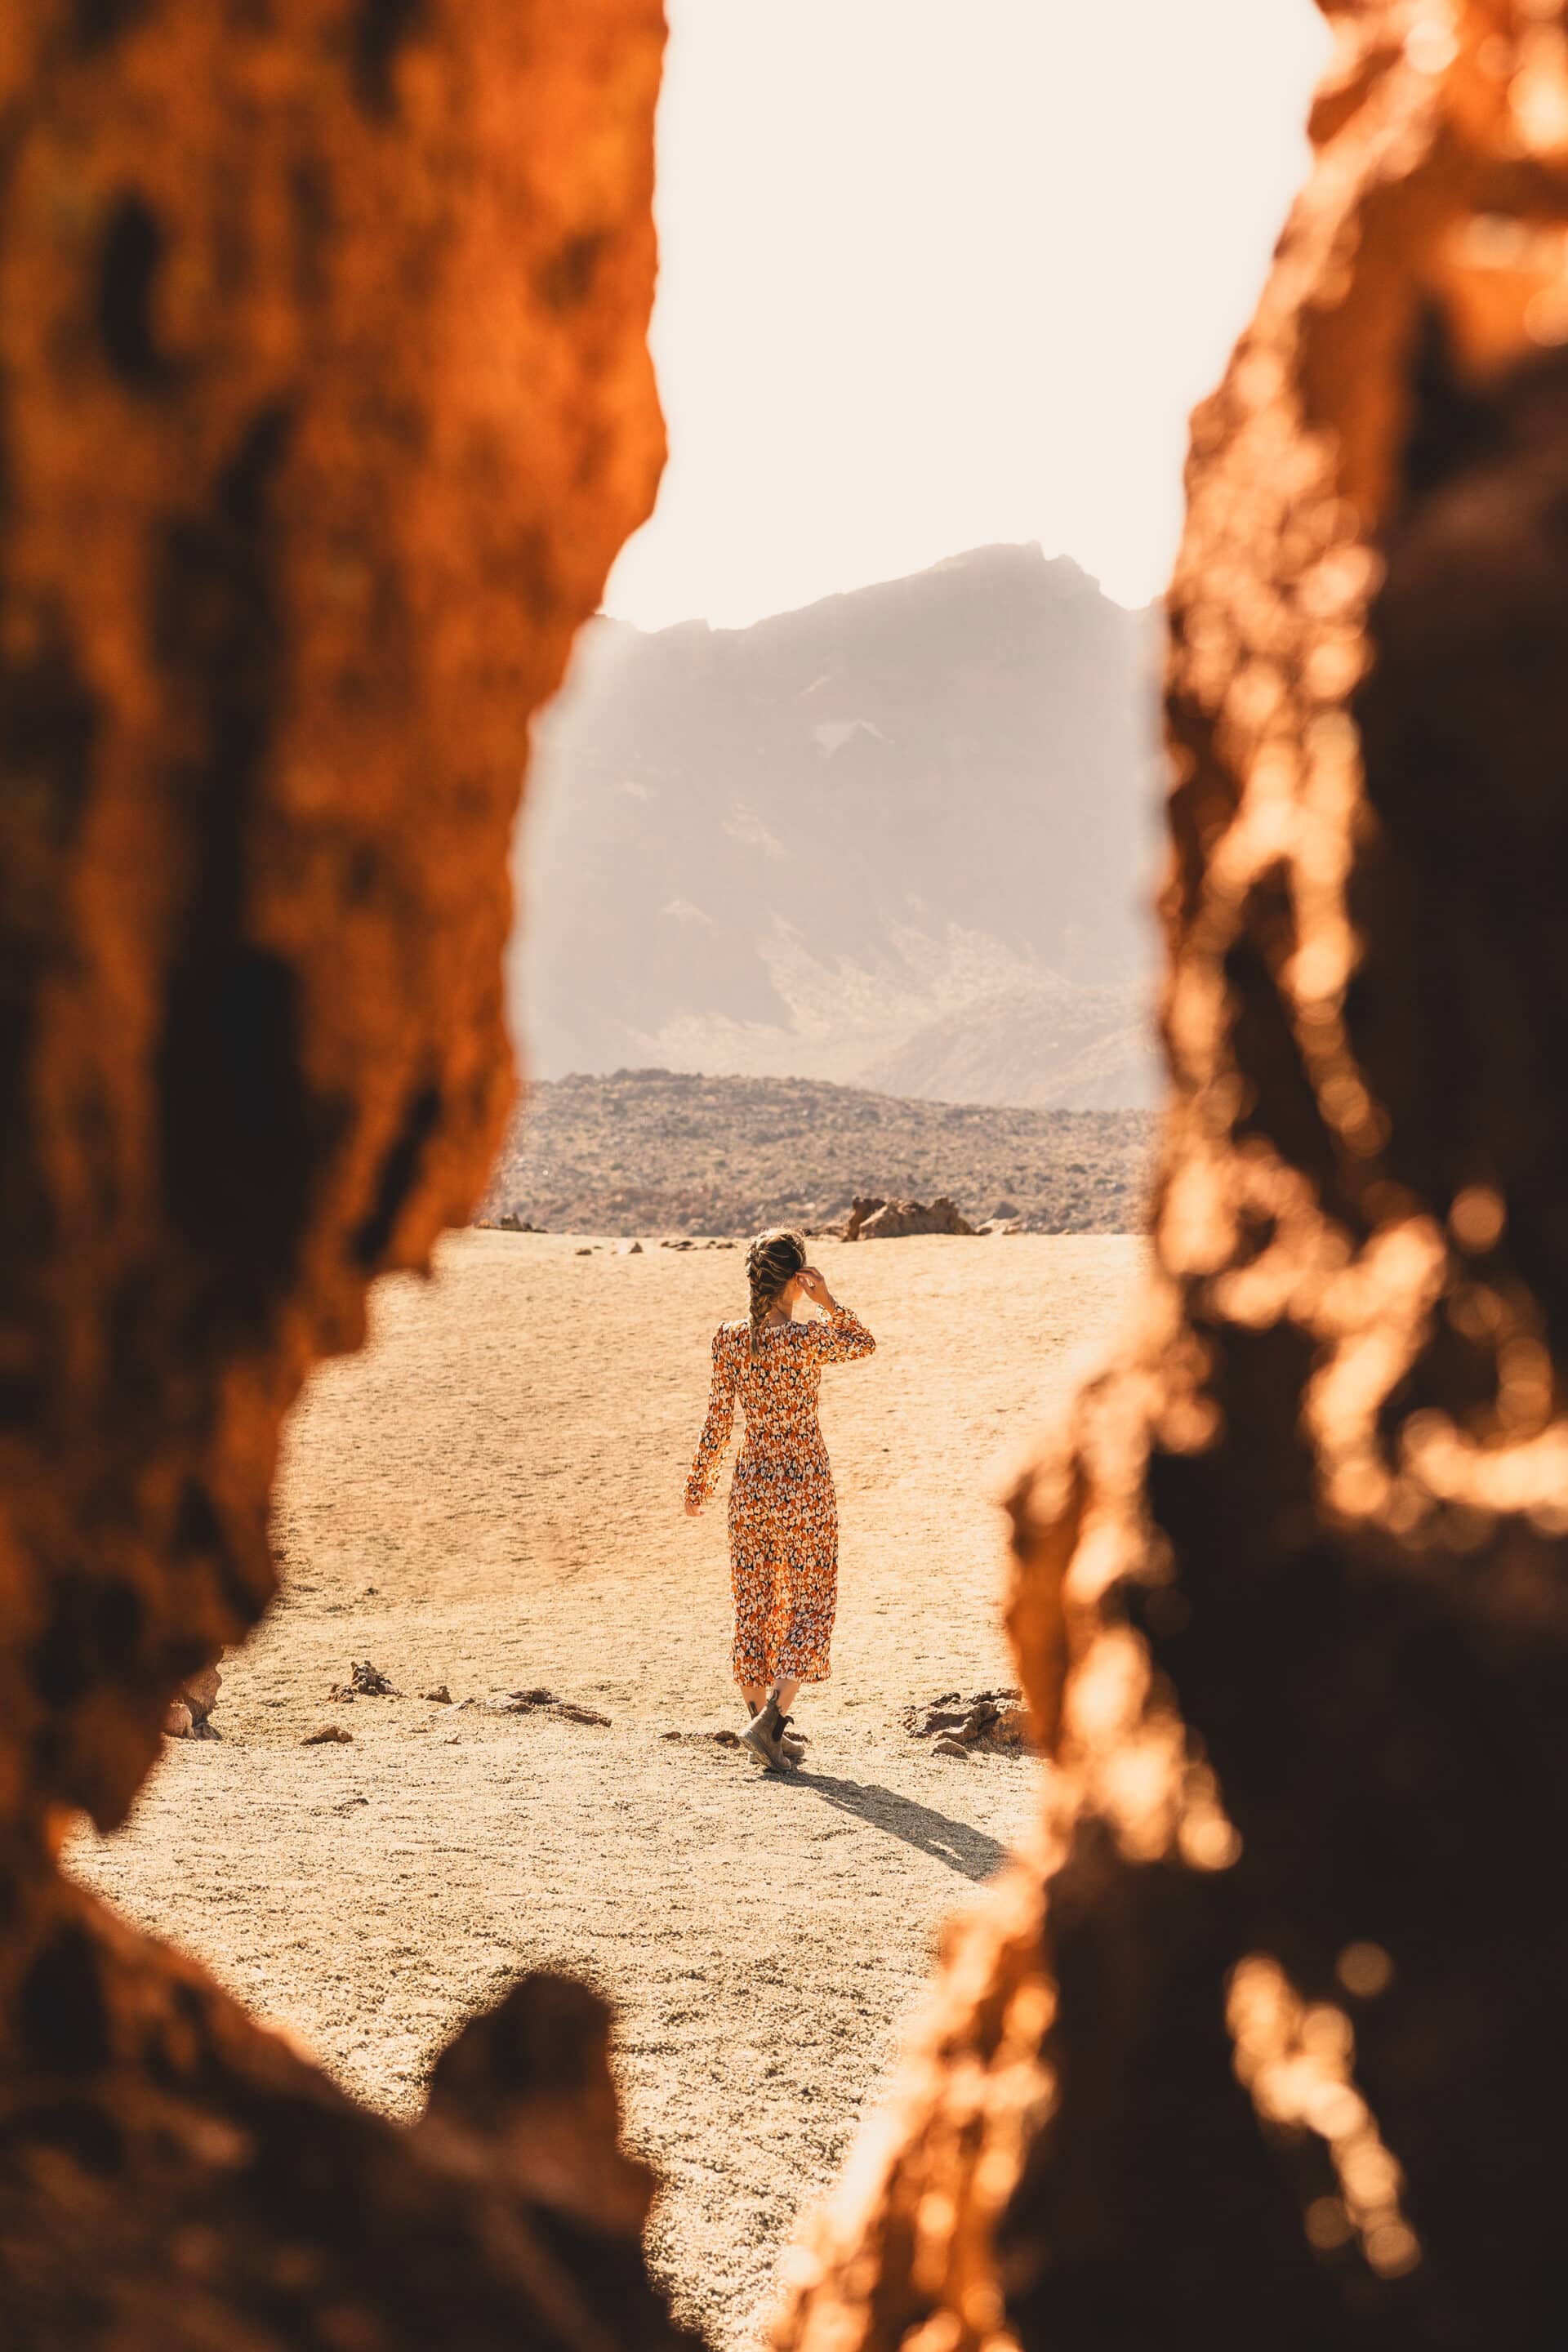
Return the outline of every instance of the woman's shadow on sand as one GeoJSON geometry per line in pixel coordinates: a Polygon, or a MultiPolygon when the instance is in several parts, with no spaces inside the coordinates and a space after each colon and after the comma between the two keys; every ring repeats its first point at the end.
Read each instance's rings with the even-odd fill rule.
{"type": "Polygon", "coordinates": [[[885,1832],[977,1883],[991,1877],[1007,1857],[1007,1848],[989,1835],[878,1784],[862,1784],[812,1771],[808,1766],[789,1776],[788,1785],[811,1791],[828,1804],[885,1832]]]}

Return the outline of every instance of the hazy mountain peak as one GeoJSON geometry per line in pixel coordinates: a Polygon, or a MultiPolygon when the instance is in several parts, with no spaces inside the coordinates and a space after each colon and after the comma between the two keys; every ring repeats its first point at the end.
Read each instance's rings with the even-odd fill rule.
{"type": "Polygon", "coordinates": [[[1142,992],[1152,951],[1143,908],[1153,833],[1153,633],[1148,616],[1126,614],[1074,563],[1030,543],[973,549],[934,566],[730,631],[694,623],[647,635],[609,623],[586,633],[567,687],[539,730],[529,826],[531,930],[513,969],[522,1032],[540,1074],[640,1065],[815,1076],[961,1099],[1135,1105],[1151,1098],[1142,992]]]}

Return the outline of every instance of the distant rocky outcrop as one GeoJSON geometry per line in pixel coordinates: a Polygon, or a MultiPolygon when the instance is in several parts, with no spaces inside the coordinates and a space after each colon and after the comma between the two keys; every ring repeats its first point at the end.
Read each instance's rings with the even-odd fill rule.
{"type": "Polygon", "coordinates": [[[951,1198],[940,1195],[929,1207],[915,1200],[892,1201],[871,1195],[856,1199],[841,1235],[846,1241],[899,1238],[921,1235],[955,1235],[973,1237],[977,1229],[965,1220],[951,1198]]]}
{"type": "Polygon", "coordinates": [[[647,1065],[868,1085],[906,1097],[1047,1108],[1149,1108],[1158,1097],[1150,1012],[1152,847],[1160,793],[1153,762],[1153,625],[1110,602],[1075,565],[1029,546],[995,546],[736,631],[689,624],[652,635],[602,619],[581,639],[567,686],[539,726],[524,841],[530,924],[511,960],[514,1024],[542,1076],[647,1065]]]}
{"type": "Polygon", "coordinates": [[[781,1222],[815,1232],[843,1231],[858,1201],[956,1203],[961,1220],[1040,1233],[1118,1232],[1141,1228],[1155,1122],[1145,1113],[1043,1111],[900,1100],[865,1090],[788,1078],[713,1078],[652,1069],[534,1085],[521,1106],[477,1222],[524,1232],[531,1223],[559,1234],[684,1237],[744,1235],[781,1222]]]}

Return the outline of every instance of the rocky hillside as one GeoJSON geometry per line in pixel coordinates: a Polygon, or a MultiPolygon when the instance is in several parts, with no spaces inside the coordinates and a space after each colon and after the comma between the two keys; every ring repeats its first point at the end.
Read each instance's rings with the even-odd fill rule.
{"type": "Polygon", "coordinates": [[[691,624],[652,635],[602,619],[584,635],[568,686],[537,729],[521,890],[527,913],[510,971],[514,1014],[531,1069],[544,1076],[645,1064],[749,1075],[801,1075],[941,1100],[1079,1107],[1142,1106],[1156,1100],[1148,1025],[1149,899],[1158,789],[1152,745],[1153,623],[1111,604],[1077,567],[1029,547],[996,547],[737,631],[691,624]]]}
{"type": "Polygon", "coordinates": [[[501,1159],[481,1222],[512,1214],[546,1230],[612,1234],[745,1235],[776,1221],[817,1225],[843,1219],[857,1194],[952,1196],[973,1222],[1015,1213],[1027,1231],[1116,1232],[1139,1228],[1155,1123],[1145,1113],[1038,1111],[927,1103],[797,1078],[712,1078],[649,1069],[534,1085],[501,1159]]]}

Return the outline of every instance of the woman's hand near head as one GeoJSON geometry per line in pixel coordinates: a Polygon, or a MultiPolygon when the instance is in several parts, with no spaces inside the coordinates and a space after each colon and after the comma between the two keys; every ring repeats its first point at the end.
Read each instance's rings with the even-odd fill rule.
{"type": "Polygon", "coordinates": [[[826,1280],[819,1270],[812,1266],[806,1266],[799,1276],[802,1291],[813,1303],[827,1312],[834,1311],[836,1304],[826,1280]]]}

